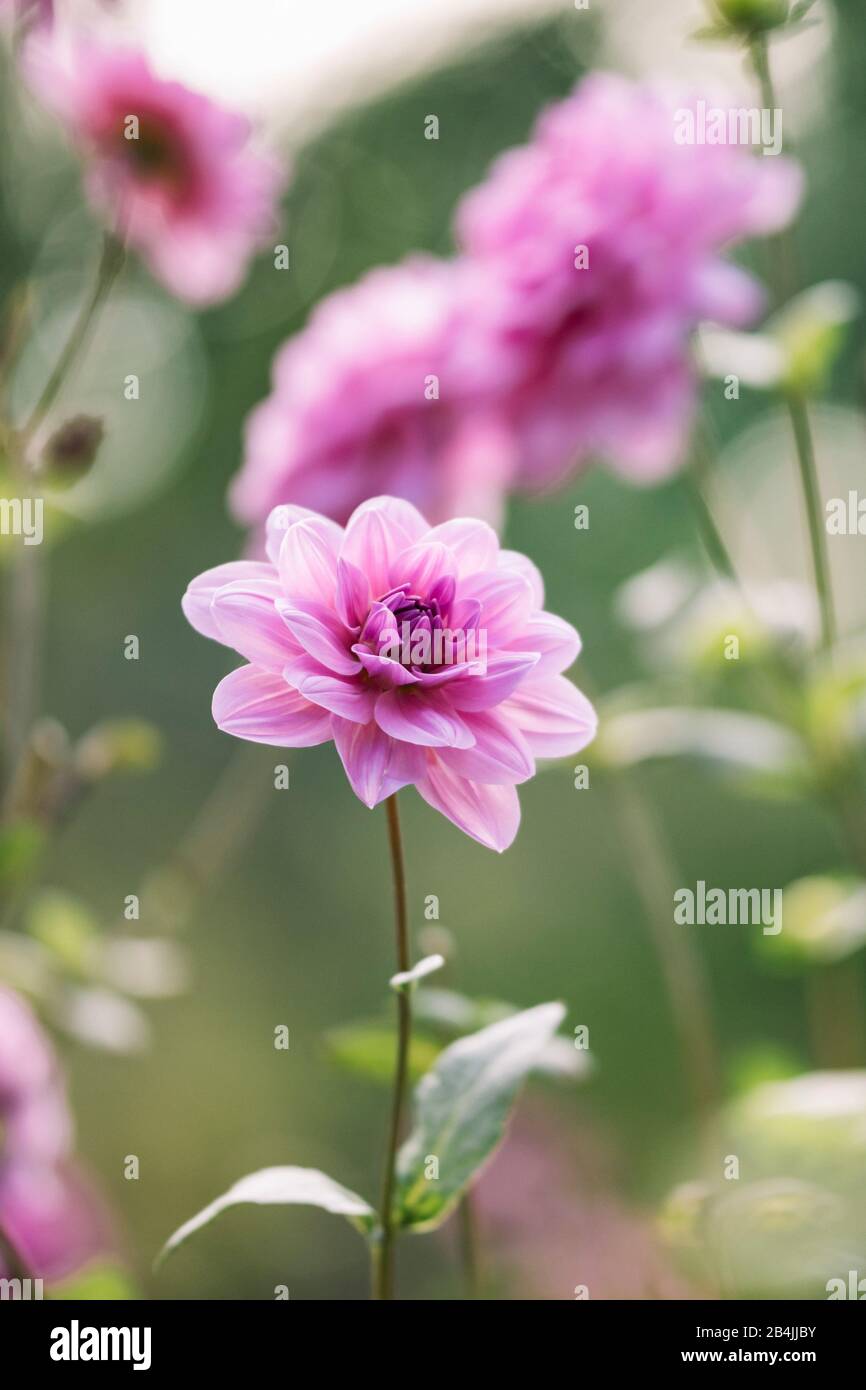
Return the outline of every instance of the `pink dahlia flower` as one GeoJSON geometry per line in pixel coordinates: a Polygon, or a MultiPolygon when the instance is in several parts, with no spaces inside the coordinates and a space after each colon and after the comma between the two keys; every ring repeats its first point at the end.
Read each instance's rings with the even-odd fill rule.
{"type": "Polygon", "coordinates": [[[252,413],[247,424],[244,463],[231,488],[232,511],[243,524],[261,526],[274,506],[287,501],[318,510],[342,523],[366,497],[385,493],[409,499],[436,522],[457,514],[483,515],[493,520],[512,465],[510,436],[502,427],[498,406],[500,362],[485,355],[485,343],[476,335],[473,299],[479,288],[472,267],[418,255],[397,266],[373,270],[352,287],[339,290],[318,305],[305,328],[282,348],[274,362],[272,394],[252,413]]]}
{"type": "Polygon", "coordinates": [[[533,489],[557,483],[578,464],[598,453],[634,480],[652,481],[682,464],[696,394],[688,340],[701,319],[742,326],[758,313],[763,299],[756,281],[721,256],[724,249],[743,239],[776,231],[793,216],[802,190],[798,166],[781,157],[758,157],[742,146],[677,143],[677,112],[686,106],[614,75],[587,77],[572,96],[542,114],[530,143],[501,155],[487,179],[465,197],[457,213],[457,236],[464,251],[490,273],[491,291],[482,301],[492,356],[498,354],[508,389],[505,414],[517,440],[516,485],[533,489]]]}
{"type": "Polygon", "coordinates": [[[108,1221],[101,1203],[71,1162],[72,1124],[64,1087],[53,1049],[28,1005],[14,992],[0,985],[0,1276],[10,1272],[4,1265],[4,1241],[12,1246],[32,1274],[49,1279],[61,1278],[108,1245],[108,1221]]]}
{"type": "Polygon", "coordinates": [[[266,561],[239,561],[207,571],[192,582],[182,603],[187,618],[199,632],[237,650],[248,663],[228,675],[214,692],[213,715],[219,728],[238,737],[279,746],[310,746],[333,740],[355,793],[369,808],[408,784],[468,835],[501,852],[514,840],[520,816],[516,786],[533,776],[536,757],[560,757],[579,751],[594,737],[595,715],[589,702],[562,674],[579,653],[579,636],[569,624],[543,610],[543,585],[530,560],[500,548],[495,532],[481,520],[457,519],[432,527],[409,502],[383,497],[362,503],[344,527],[297,506],[279,507],[269,516],[266,561]]]}
{"type": "Polygon", "coordinates": [[[280,176],[276,163],[250,148],[250,122],[181,84],[156,77],[142,52],[81,42],[69,55],[53,44],[35,46],[28,59],[29,78],[45,103],[57,113],[88,161],[87,192],[100,215],[140,253],[153,274],[177,297],[199,306],[228,297],[241,285],[250,256],[273,235],[280,176]]]}

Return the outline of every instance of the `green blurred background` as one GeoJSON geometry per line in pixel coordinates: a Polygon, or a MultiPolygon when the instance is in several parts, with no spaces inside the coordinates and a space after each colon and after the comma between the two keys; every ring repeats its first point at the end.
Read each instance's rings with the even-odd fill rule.
{"type": "MultiPolygon", "coordinates": [[[[214,729],[209,710],[212,689],[234,658],[190,631],[178,603],[189,577],[238,553],[243,539],[226,516],[224,491],[239,462],[241,421],[267,391],[272,353],[324,293],[417,247],[448,254],[453,204],[502,148],[524,139],[541,104],[564,94],[594,55],[590,28],[578,56],[558,23],[516,34],[343,120],[301,153],[286,200],[283,237],[291,247],[292,270],[277,277],[265,256],[236,300],[200,318],[188,352],[200,363],[183,384],[177,418],[162,416],[159,470],[175,436],[185,438],[165,482],[136,509],[73,528],[51,554],[42,707],[80,735],[98,718],[129,712],[155,722],[165,737],[164,763],[151,776],[107,782],[63,829],[44,879],[84,899],[112,933],[124,934],[123,899],[172,854],[238,747],[214,729]],[[440,115],[440,141],[422,140],[424,116],[440,115]],[[140,661],[124,660],[123,639],[140,636],[140,661]]],[[[290,754],[291,790],[271,790],[273,768],[284,754],[250,749],[249,765],[266,786],[263,817],[228,872],[205,885],[182,936],[193,967],[189,992],[148,1008],[154,1036],[149,1052],[129,1059],[63,1042],[82,1151],[117,1208],[129,1257],[147,1296],[182,1298],[270,1297],[277,1283],[299,1298],[354,1298],[366,1292],[365,1254],[353,1231],[320,1212],[247,1208],[229,1213],[151,1277],[149,1263],[168,1233],[238,1177],[259,1166],[290,1162],[320,1167],[363,1194],[376,1194],[388,1098],[376,1085],[335,1069],[322,1046],[326,1031],[381,1012],[393,963],[384,812],[370,813],[352,796],[332,746],[290,754]],[[139,1155],[141,1180],[124,1180],[124,1158],[139,1155]],[[273,1049],[276,1025],[291,1029],[290,1051],[273,1049]]],[[[413,927],[422,928],[425,895],[439,895],[442,921],[456,941],[459,988],[525,1005],[560,996],[568,1005],[568,1028],[587,1023],[596,1067],[591,1081],[547,1092],[566,1155],[593,1150],[592,1191],[614,1192],[622,1210],[646,1208],[665,1191],[668,1155],[693,1119],[686,1075],[634,871],[640,872],[604,776],[576,792],[570,767],[562,765],[522,788],[523,824],[514,848],[499,858],[465,838],[409,791],[402,798],[413,927]]],[[[505,540],[541,564],[551,607],[579,627],[585,647],[573,677],[598,693],[644,675],[639,645],[617,618],[612,599],[621,582],[672,550],[700,552],[686,493],[679,484],[637,492],[597,469],[552,498],[511,504],[505,540]],[[576,502],[590,504],[590,530],[574,531],[576,502]]],[[[842,851],[832,822],[813,804],[752,798],[693,762],[669,761],[636,771],[653,820],[671,848],[678,884],[774,886],[839,865],[842,851]]],[[[863,234],[866,217],[866,11],[851,0],[838,4],[832,99],[803,142],[811,187],[799,241],[809,279],[846,278],[866,293],[863,234]]],[[[748,928],[706,928],[691,933],[709,979],[713,1017],[730,1086],[752,1050],[771,1044],[802,1066],[811,1064],[802,982],[765,969],[748,928]]],[[[81,286],[96,253],[97,231],[79,210],[75,171],[52,146],[25,206],[5,207],[0,258],[6,291],[32,264],[34,228],[50,207],[36,270],[72,263],[81,286]]],[[[447,1234],[400,1249],[400,1280],[406,1297],[449,1297],[459,1290],[447,1234]]],[[[863,388],[863,334],[859,324],[833,377],[832,396],[859,410],[863,388]]],[[[768,408],[757,395],[727,407],[717,391],[716,426],[725,441],[768,408]]],[[[614,1264],[599,1274],[599,1297],[630,1289],[628,1272],[614,1264]]],[[[145,391],[130,429],[145,444],[154,406],[145,391]]],[[[149,302],[160,298],[135,268],[125,282],[149,302]]],[[[118,362],[133,372],[139,339],[132,328],[118,362]]],[[[532,1294],[532,1278],[518,1272],[506,1291],[532,1294]]],[[[143,896],[143,928],[162,930],[158,916],[143,896]]],[[[520,1164],[509,1180],[521,1201],[520,1164]]]]}

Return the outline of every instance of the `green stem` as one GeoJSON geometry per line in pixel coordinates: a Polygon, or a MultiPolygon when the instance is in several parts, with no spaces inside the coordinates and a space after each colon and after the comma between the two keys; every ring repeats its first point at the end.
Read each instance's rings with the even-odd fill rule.
{"type": "MultiPolygon", "coordinates": [[[[33,721],[37,700],[44,563],[38,546],[26,547],[18,547],[12,563],[9,590],[5,669],[7,673],[6,712],[4,745],[7,782],[11,782],[33,721]]],[[[31,414],[18,432],[8,432],[11,471],[23,487],[36,471],[27,461],[27,450],[88,343],[99,313],[123,264],[125,253],[122,241],[106,232],[94,285],[83,303],[56,364],[31,414]]]]}
{"type": "Polygon", "coordinates": [[[735,565],[714,517],[706,492],[710,468],[709,445],[704,441],[696,440],[693,446],[692,466],[684,472],[683,476],[705,548],[711,562],[721,576],[734,582],[740,587],[735,565]]]}
{"type": "Polygon", "coordinates": [[[825,651],[833,647],[837,632],[822,505],[815,458],[814,445],[806,402],[800,395],[790,394],[787,401],[797,452],[801,485],[808,524],[815,582],[821,614],[821,644],[825,651]]]}
{"type": "Polygon", "coordinates": [[[481,1278],[477,1211],[470,1192],[465,1192],[458,1208],[458,1226],[462,1268],[464,1276],[466,1297],[470,1300],[477,1300],[481,1295],[481,1278]]]}
{"type": "Polygon", "coordinates": [[[755,36],[751,44],[751,53],[753,65],[758,79],[763,107],[772,111],[776,109],[776,96],[769,63],[769,47],[767,35],[763,33],[755,36]]]}
{"type": "MultiPolygon", "coordinates": [[[[818,594],[821,617],[821,646],[826,650],[832,647],[837,634],[823,517],[813,441],[806,401],[801,395],[788,393],[786,399],[796,445],[801,487],[807,516],[815,586],[818,594]]],[[[771,240],[772,259],[771,265],[777,301],[783,302],[792,291],[793,240],[789,232],[781,232],[771,240]]],[[[768,36],[764,34],[755,37],[751,45],[752,61],[759,84],[762,103],[768,109],[777,110],[777,98],[770,65],[768,36]]]]}
{"type": "MultiPolygon", "coordinates": [[[[826,1066],[856,1065],[866,1054],[866,1032],[859,969],[850,960],[835,967],[815,966],[806,981],[807,1010],[816,1064],[826,1066]]],[[[820,505],[810,428],[805,403],[793,396],[788,402],[797,441],[811,534],[822,622],[823,647],[829,648],[834,640],[835,624],[825,547],[825,537],[819,521],[820,505]]],[[[860,798],[847,786],[835,782],[826,788],[826,806],[837,819],[847,844],[849,860],[860,874],[866,874],[866,852],[862,835],[860,798]]],[[[719,544],[707,543],[710,556],[722,576],[735,581],[749,603],[741,580],[717,529],[702,488],[708,468],[704,467],[690,477],[692,498],[700,501],[699,523],[709,518],[719,544]]],[[[769,702],[778,715],[778,704],[771,689],[769,702]]]]}
{"type": "Polygon", "coordinates": [[[110,232],[103,237],[103,246],[95,281],[90,293],[83,303],[61,354],[34,408],[19,434],[19,446],[22,454],[43,422],[70,373],[87,344],[99,313],[124,262],[125,250],[122,242],[110,232]]]}
{"type": "Polygon", "coordinates": [[[21,542],[15,548],[10,564],[7,628],[6,632],[5,677],[4,763],[6,787],[11,787],[26,746],[37,704],[40,660],[40,637],[43,610],[44,570],[38,546],[25,546],[21,542]]]}
{"type": "MultiPolygon", "coordinates": [[[[791,296],[795,279],[795,256],[793,238],[784,230],[770,236],[767,241],[770,252],[768,268],[770,279],[774,286],[777,302],[781,303],[791,296]]],[[[766,34],[755,35],[750,48],[751,58],[759,86],[762,106],[771,112],[780,109],[771,71],[769,55],[769,40],[766,34]]],[[[790,149],[790,140],[785,144],[790,149]]]]}
{"type": "MultiPolygon", "coordinates": [[[[471,1191],[467,1190],[463,1195],[458,1205],[456,1216],[458,1250],[463,1283],[467,1299],[474,1300],[481,1297],[482,1280],[481,1271],[481,1244],[479,1233],[477,1211],[471,1191]]],[[[457,988],[457,973],[452,956],[443,948],[442,952],[446,959],[446,965],[440,976],[443,984],[447,983],[452,989],[457,988]]]]}
{"type": "MultiPolygon", "coordinates": [[[[411,996],[408,988],[397,992],[398,1024],[398,1043],[380,1208],[381,1235],[374,1263],[373,1293],[375,1298],[385,1300],[393,1299],[394,1277],[394,1237],[393,1202],[397,1153],[405,1108],[411,1031],[411,996]]],[[[405,871],[397,797],[395,793],[385,801],[393,879],[397,970],[403,973],[411,968],[405,871]]]]}

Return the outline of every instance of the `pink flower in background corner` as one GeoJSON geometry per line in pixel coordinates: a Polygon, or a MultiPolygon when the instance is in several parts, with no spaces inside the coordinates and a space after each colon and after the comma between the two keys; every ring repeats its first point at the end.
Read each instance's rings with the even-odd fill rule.
{"type": "Polygon", "coordinates": [[[53,1280],[71,1273],[111,1244],[108,1218],[102,1202],[72,1163],[72,1122],[62,1078],[50,1042],[26,1002],[12,990],[0,984],[0,1274],[4,1274],[2,1237],[10,1241],[35,1276],[53,1280]]]}
{"type": "Polygon", "coordinates": [[[592,455],[600,455],[634,481],[654,481],[675,471],[683,460],[696,393],[688,339],[701,319],[739,326],[754,318],[763,303],[760,288],[749,275],[721,257],[723,249],[743,239],[776,231],[792,217],[802,192],[799,167],[781,157],[757,157],[740,146],[678,143],[675,136],[676,101],[617,76],[597,73],[584,80],[570,97],[547,110],[538,121],[532,142],[502,154],[485,181],[465,196],[456,216],[458,239],[464,253],[484,267],[499,291],[482,298],[493,356],[498,350],[509,384],[507,414],[517,445],[516,485],[531,490],[555,485],[592,455]]]}
{"type": "Polygon", "coordinates": [[[435,522],[466,513],[497,521],[503,491],[513,468],[512,443],[499,418],[500,361],[484,353],[488,341],[476,334],[476,296],[482,284],[471,265],[417,255],[396,266],[374,269],[351,287],[337,290],[314,309],[306,327],[285,344],[274,361],[272,394],[251,414],[247,424],[244,463],[231,488],[231,508],[240,522],[261,527],[274,506],[287,502],[308,506],[343,523],[365,498],[385,493],[410,500],[435,522]]]}
{"type": "Polygon", "coordinates": [[[7,21],[22,25],[23,31],[43,30],[50,27],[54,21],[54,0],[0,0],[0,12],[7,21]]]}
{"type": "Polygon", "coordinates": [[[241,285],[251,256],[274,235],[276,202],[282,178],[277,162],[250,147],[251,123],[181,84],[155,76],[142,52],[81,41],[68,53],[56,44],[34,42],[28,50],[25,70],[42,101],[57,114],[87,159],[87,191],[94,206],[114,231],[121,226],[126,242],[139,252],[153,274],[174,294],[191,304],[204,305],[227,298],[241,285]]]}
{"type": "Polygon", "coordinates": [[[192,581],[182,603],[187,618],[198,631],[238,651],[248,662],[219,683],[213,699],[213,717],[222,731],[253,741],[293,748],[334,741],[355,794],[370,808],[401,788],[413,783],[424,799],[471,837],[501,852],[513,841],[521,817],[516,786],[534,776],[536,757],[565,757],[590,743],[597,722],[590,703],[563,675],[581,648],[572,626],[543,610],[543,583],[534,565],[524,556],[500,549],[496,534],[482,521],[458,518],[432,528],[410,503],[385,496],[361,504],[345,527],[294,505],[277,508],[268,520],[267,561],[229,562],[192,581]]]}

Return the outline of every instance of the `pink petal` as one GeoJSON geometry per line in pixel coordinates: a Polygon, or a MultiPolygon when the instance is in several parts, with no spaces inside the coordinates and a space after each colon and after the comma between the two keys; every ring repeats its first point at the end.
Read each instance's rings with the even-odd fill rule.
{"type": "Polygon", "coordinates": [[[766,299],[763,289],[757,280],[736,264],[719,259],[708,260],[699,267],[692,278],[691,292],[693,296],[696,315],[731,327],[744,327],[754,322],[763,309],[766,299]]]}
{"type": "Polygon", "coordinates": [[[353,790],[362,802],[371,809],[387,797],[415,780],[416,775],[423,775],[424,756],[422,751],[396,742],[383,733],[375,723],[363,725],[335,718],[333,722],[334,741],[353,790]]]}
{"type": "Polygon", "coordinates": [[[235,582],[222,587],[215,593],[211,607],[211,616],[222,641],[255,665],[271,671],[280,671],[289,657],[297,653],[298,647],[278,614],[273,597],[243,582],[235,582]]]}
{"type": "Polygon", "coordinates": [[[482,784],[461,777],[436,757],[428,758],[426,777],[416,782],[418,792],[435,809],[442,813],[465,833],[487,847],[501,852],[510,846],[516,835],[520,819],[519,799],[514,786],[482,784]]]}
{"type": "Polygon", "coordinates": [[[307,508],[292,504],[282,504],[272,509],[267,518],[265,526],[265,547],[268,558],[275,567],[278,563],[280,549],[286,532],[298,521],[317,518],[317,513],[307,508]]]}
{"type": "Polygon", "coordinates": [[[459,679],[470,672],[472,665],[468,662],[462,662],[429,670],[424,670],[413,668],[414,674],[418,684],[425,688],[429,688],[448,684],[459,679]]]}
{"type": "Polygon", "coordinates": [[[365,574],[353,564],[341,556],[337,563],[337,585],[335,604],[338,615],[347,627],[358,628],[364,623],[371,606],[371,594],[369,584],[365,574]]]}
{"type": "Polygon", "coordinates": [[[514,644],[522,649],[540,652],[541,658],[533,674],[533,681],[547,675],[559,674],[571,666],[581,650],[581,641],[578,633],[568,622],[551,613],[542,611],[533,615],[514,644]]]}
{"type": "Polygon", "coordinates": [[[456,562],[456,572],[459,578],[495,568],[499,549],[499,542],[494,530],[483,521],[467,518],[459,518],[437,525],[427,535],[427,541],[442,543],[451,550],[456,562]]]}
{"type": "MultiPolygon", "coordinates": [[[[427,523],[410,503],[394,498],[380,497],[369,500],[357,508],[347,523],[341,555],[362,571],[367,577],[375,597],[380,597],[392,587],[392,565],[398,555],[423,537],[429,530],[427,523]]],[[[403,582],[399,578],[393,581],[397,583],[403,582]]]]}
{"type": "Polygon", "coordinates": [[[498,570],[492,572],[471,576],[460,584],[460,600],[477,599],[482,605],[480,628],[486,630],[488,643],[492,647],[502,645],[521,631],[536,607],[530,582],[515,570],[498,570]]]}
{"type": "Polygon", "coordinates": [[[539,662],[538,652],[519,652],[503,651],[487,658],[485,671],[467,675],[449,685],[449,695],[455,708],[467,711],[479,711],[489,709],[502,703],[533,673],[539,662]]]}
{"type": "Polygon", "coordinates": [[[282,620],[301,647],[318,662],[330,670],[342,675],[356,675],[361,669],[360,661],[351,655],[346,639],[346,634],[330,610],[321,605],[308,602],[304,608],[298,608],[279,600],[276,607],[282,620]]]}
{"type": "Polygon", "coordinates": [[[597,724],[596,713],[588,700],[565,676],[557,675],[538,682],[525,685],[509,699],[502,712],[512,718],[524,734],[531,750],[537,757],[553,757],[566,756],[578,752],[590,743],[595,735],[597,724]]]}
{"type": "Polygon", "coordinates": [[[533,596],[534,603],[537,608],[543,608],[545,597],[544,583],[540,571],[531,559],[522,553],[511,550],[502,550],[499,555],[497,569],[515,571],[523,576],[530,586],[533,596]]]}
{"type": "Polygon", "coordinates": [[[271,566],[263,562],[247,561],[238,561],[221,565],[204,572],[191,581],[181,602],[183,612],[193,628],[204,636],[220,642],[224,641],[211,614],[211,604],[216,591],[228,584],[241,581],[259,589],[261,593],[279,596],[279,586],[275,572],[271,566]]]}
{"type": "Polygon", "coordinates": [[[327,604],[333,604],[337,586],[337,559],[343,531],[335,524],[323,517],[316,516],[293,524],[286,533],[280,548],[278,564],[279,575],[286,597],[297,603],[309,599],[327,604]]]}
{"type": "Polygon", "coordinates": [[[429,599],[432,590],[444,580],[456,578],[456,565],[453,557],[447,546],[425,540],[401,552],[392,563],[392,576],[398,576],[396,583],[408,583],[412,592],[429,599]]]}
{"type": "Polygon", "coordinates": [[[375,719],[381,729],[395,738],[413,744],[432,747],[446,746],[467,748],[472,746],[474,737],[469,727],[438,691],[420,692],[410,686],[380,694],[375,707],[375,719]]]}
{"type": "Polygon", "coordinates": [[[535,774],[535,762],[526,740],[513,721],[494,710],[472,715],[467,721],[476,740],[474,747],[467,749],[442,749],[437,755],[440,760],[461,777],[487,784],[514,785],[528,780],[535,774]]]}
{"type": "Polygon", "coordinates": [[[367,672],[389,687],[401,685],[416,684],[420,681],[418,675],[414,674],[400,663],[390,658],[377,655],[356,644],[352,649],[367,672]]]}
{"type": "Polygon", "coordinates": [[[764,235],[780,230],[791,221],[801,202],[805,183],[803,168],[792,159],[776,157],[762,159],[760,167],[761,177],[756,181],[748,206],[750,230],[753,235],[764,235]]]}
{"type": "Polygon", "coordinates": [[[308,700],[342,718],[359,723],[367,723],[373,719],[377,692],[359,681],[342,678],[320,667],[313,658],[305,654],[296,658],[284,668],[284,678],[308,700]]]}
{"type": "Polygon", "coordinates": [[[328,741],[331,737],[331,716],[304,699],[279,676],[247,665],[232,672],[221,681],[214,692],[212,710],[215,722],[222,731],[247,740],[288,747],[314,746],[328,741]]]}

